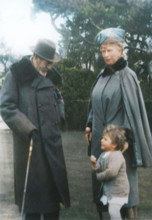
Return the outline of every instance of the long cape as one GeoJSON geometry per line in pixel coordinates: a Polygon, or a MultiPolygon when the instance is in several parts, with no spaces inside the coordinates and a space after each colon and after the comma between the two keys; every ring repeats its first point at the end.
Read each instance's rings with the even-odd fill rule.
{"type": "MultiPolygon", "coordinates": [[[[132,166],[152,167],[152,138],[149,124],[146,111],[143,97],[136,74],[127,66],[121,70],[120,69],[120,74],[121,78],[120,81],[122,92],[122,99],[124,103],[124,107],[127,119],[132,130],[134,135],[134,145],[133,143],[134,151],[134,156],[135,160],[133,165],[132,166]]],[[[88,114],[87,126],[91,127],[93,114],[92,111],[91,102],[90,100],[88,114]]],[[[92,90],[103,73],[103,70],[97,77],[92,87],[92,90]]]]}

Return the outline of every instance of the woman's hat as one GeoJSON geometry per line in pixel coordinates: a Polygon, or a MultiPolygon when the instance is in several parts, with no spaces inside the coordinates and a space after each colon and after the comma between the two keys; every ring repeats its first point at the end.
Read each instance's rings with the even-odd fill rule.
{"type": "Polygon", "coordinates": [[[117,39],[115,40],[121,41],[123,40],[125,32],[126,31],[120,28],[108,28],[106,29],[105,29],[99,32],[96,36],[94,40],[96,43],[101,45],[101,43],[102,45],[104,41],[108,38],[117,39]]]}
{"type": "Polygon", "coordinates": [[[35,47],[31,47],[32,52],[37,55],[41,58],[50,62],[58,62],[60,61],[60,57],[58,53],[56,53],[56,45],[51,41],[46,39],[42,39],[38,41],[35,47]]]}

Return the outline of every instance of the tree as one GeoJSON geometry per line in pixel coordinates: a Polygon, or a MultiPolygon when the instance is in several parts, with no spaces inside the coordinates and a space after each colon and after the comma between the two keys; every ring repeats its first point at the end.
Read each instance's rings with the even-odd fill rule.
{"type": "Polygon", "coordinates": [[[61,88],[62,94],[64,98],[65,105],[65,109],[66,123],[68,129],[83,130],[84,130],[87,116],[88,105],[90,92],[90,88],[96,76],[94,75],[96,74],[91,71],[87,71],[84,69],[75,67],[77,66],[73,66],[73,60],[71,59],[63,59],[57,66],[57,67],[63,75],[63,80],[64,82],[62,87],[61,88]]]}
{"type": "MultiPolygon", "coordinates": [[[[151,80],[152,82],[152,50],[151,46],[152,40],[152,0],[86,0],[47,0],[43,1],[37,0],[33,0],[35,11],[42,10],[49,13],[53,24],[62,35],[62,39],[60,45],[62,50],[61,54],[70,59],[70,64],[81,72],[82,68],[89,72],[92,68],[95,72],[94,77],[96,76],[104,64],[101,60],[101,55],[99,50],[99,46],[94,45],[94,38],[99,31],[108,27],[120,27],[126,30],[126,34],[125,39],[127,44],[126,45],[129,66],[136,72],[141,83],[145,99],[150,101],[152,103],[151,99],[147,99],[152,91],[151,80]],[[60,28],[56,27],[56,21],[61,17],[64,21],[60,28]]],[[[68,83],[68,79],[65,79],[65,84],[68,83]]],[[[79,99],[79,94],[77,94],[77,99],[79,99]]],[[[71,71],[68,68],[67,71],[71,71]]],[[[74,71],[73,74],[77,74],[74,71]]]]}
{"type": "Polygon", "coordinates": [[[7,72],[10,65],[16,60],[12,54],[11,53],[11,52],[10,48],[7,48],[5,43],[3,42],[1,42],[0,45],[0,67],[1,67],[0,69],[1,77],[5,76],[5,75],[7,72]]]}
{"type": "Polygon", "coordinates": [[[64,53],[68,57],[73,57],[76,59],[78,68],[84,64],[86,69],[90,69],[92,67],[96,67],[97,60],[94,54],[99,51],[97,47],[95,47],[93,40],[96,34],[101,30],[105,28],[113,26],[116,27],[123,27],[126,31],[126,41],[128,45],[128,51],[129,63],[131,67],[139,72],[139,76],[142,72],[146,73],[147,71],[146,67],[148,66],[151,58],[151,48],[149,47],[148,40],[150,40],[152,35],[152,0],[114,0],[78,0],[74,1],[70,0],[44,0],[46,1],[32,0],[35,6],[35,10],[42,10],[50,13],[51,19],[53,24],[55,25],[55,21],[60,17],[64,18],[65,23],[62,25],[61,29],[57,28],[57,29],[62,35],[63,39],[60,43],[64,49],[64,53]]]}

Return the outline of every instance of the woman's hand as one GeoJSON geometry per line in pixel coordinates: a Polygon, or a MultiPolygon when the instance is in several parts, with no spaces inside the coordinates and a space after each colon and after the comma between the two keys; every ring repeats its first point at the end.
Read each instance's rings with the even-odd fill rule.
{"type": "Polygon", "coordinates": [[[90,127],[86,127],[85,131],[85,135],[88,146],[90,141],[91,143],[92,137],[92,133],[90,127]]]}
{"type": "Polygon", "coordinates": [[[124,153],[128,148],[128,143],[126,142],[121,152],[124,153]]]}

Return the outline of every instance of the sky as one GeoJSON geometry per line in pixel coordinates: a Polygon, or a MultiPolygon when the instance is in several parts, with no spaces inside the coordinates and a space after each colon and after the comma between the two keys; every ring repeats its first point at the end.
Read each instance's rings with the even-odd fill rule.
{"type": "Polygon", "coordinates": [[[35,45],[39,38],[45,38],[49,39],[53,41],[57,44],[61,36],[57,33],[51,24],[50,18],[49,14],[42,12],[38,13],[34,15],[32,13],[33,3],[32,5],[32,0],[0,0],[0,43],[5,42],[7,46],[7,47],[11,48],[13,54],[22,55],[30,54],[31,52],[29,48],[35,45]]]}

